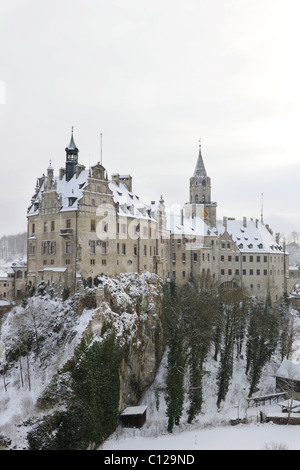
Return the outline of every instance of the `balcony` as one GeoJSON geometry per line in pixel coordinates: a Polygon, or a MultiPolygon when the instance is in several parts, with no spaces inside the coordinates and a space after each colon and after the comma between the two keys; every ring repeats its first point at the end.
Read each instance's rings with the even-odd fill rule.
{"type": "Polygon", "coordinates": [[[59,235],[65,237],[72,236],[73,234],[73,229],[69,228],[64,228],[66,229],[60,229],[60,231],[59,235]]]}

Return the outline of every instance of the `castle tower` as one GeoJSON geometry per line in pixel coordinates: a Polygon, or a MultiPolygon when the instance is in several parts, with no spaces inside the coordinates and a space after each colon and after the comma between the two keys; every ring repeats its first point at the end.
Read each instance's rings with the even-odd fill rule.
{"type": "Polygon", "coordinates": [[[190,178],[190,203],[195,204],[200,204],[211,203],[211,181],[206,172],[202,156],[201,149],[201,142],[199,148],[199,153],[193,177],[190,178]]]}
{"type": "Polygon", "coordinates": [[[207,175],[205,167],[203,160],[201,149],[201,142],[199,148],[199,152],[197,161],[193,176],[190,179],[190,195],[189,204],[192,208],[192,217],[199,216],[209,225],[213,227],[217,226],[216,225],[216,203],[211,202],[211,179],[207,175]]]}
{"type": "Polygon", "coordinates": [[[79,150],[76,146],[74,141],[73,132],[73,128],[72,126],[72,131],[71,138],[70,142],[68,146],[65,150],[66,152],[66,181],[68,181],[73,177],[76,172],[76,166],[78,163],[78,156],[79,150]]]}

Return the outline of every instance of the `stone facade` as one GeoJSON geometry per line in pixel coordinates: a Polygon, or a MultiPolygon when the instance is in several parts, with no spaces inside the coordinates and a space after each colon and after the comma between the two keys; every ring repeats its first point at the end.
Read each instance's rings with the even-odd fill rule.
{"type": "Polygon", "coordinates": [[[17,260],[5,263],[0,272],[0,301],[13,302],[20,299],[24,296],[26,284],[27,265],[25,260],[17,260]]]}
{"type": "Polygon", "coordinates": [[[57,290],[68,289],[72,292],[77,291],[83,281],[92,286],[98,274],[116,275],[123,272],[153,272],[163,279],[172,278],[180,285],[192,277],[207,285],[213,282],[244,286],[250,294],[265,297],[268,290],[274,298],[279,297],[285,292],[288,275],[288,257],[284,247],[275,240],[268,227],[262,221],[225,219],[221,222],[217,222],[217,204],[211,200],[211,181],[206,173],[200,148],[195,170],[190,180],[190,200],[177,212],[168,208],[161,197],[157,203],[144,204],[133,191],[132,176],[115,174],[108,180],[106,169],[99,162],[88,170],[78,163],[78,151],[72,134],[70,144],[66,149],[66,166],[59,171],[59,175],[55,177],[51,164],[47,170],[47,174],[37,180],[36,190],[28,210],[28,282],[36,286],[42,280],[57,290]]]}

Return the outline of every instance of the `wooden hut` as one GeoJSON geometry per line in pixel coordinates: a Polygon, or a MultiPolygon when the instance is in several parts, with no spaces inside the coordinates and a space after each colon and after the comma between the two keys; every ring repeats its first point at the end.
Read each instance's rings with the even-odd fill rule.
{"type": "Polygon", "coordinates": [[[300,363],[285,359],[282,362],[278,370],[275,375],[276,379],[276,390],[285,391],[290,396],[292,396],[297,399],[300,399],[300,363]]]}
{"type": "Polygon", "coordinates": [[[126,427],[132,427],[141,428],[144,424],[146,420],[146,414],[147,406],[131,406],[133,407],[128,407],[122,412],[120,416],[120,420],[123,426],[126,427]]]}

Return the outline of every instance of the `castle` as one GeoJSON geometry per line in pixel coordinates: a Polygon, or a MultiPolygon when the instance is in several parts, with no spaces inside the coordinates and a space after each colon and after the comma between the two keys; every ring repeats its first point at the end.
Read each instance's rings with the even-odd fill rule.
{"type": "Polygon", "coordinates": [[[262,221],[244,218],[240,221],[228,218],[217,221],[217,204],[211,200],[211,179],[207,175],[200,146],[194,174],[190,179],[190,200],[177,211],[169,210],[162,197],[157,203],[146,204],[134,193],[131,175],[112,174],[109,180],[106,169],[99,162],[87,170],[78,160],[79,151],[75,143],[72,129],[70,142],[66,149],[65,165],[55,177],[51,163],[47,169],[47,174],[37,179],[35,193],[27,212],[28,228],[27,282],[35,287],[42,280],[57,290],[67,289],[71,292],[77,292],[83,282],[92,287],[97,276],[103,273],[112,276],[125,272],[150,272],[158,274],[162,279],[173,279],[179,286],[193,277],[208,286],[211,281],[222,284],[243,286],[252,295],[264,298],[269,291],[273,298],[279,298],[286,290],[289,267],[287,252],[262,221]]]}

